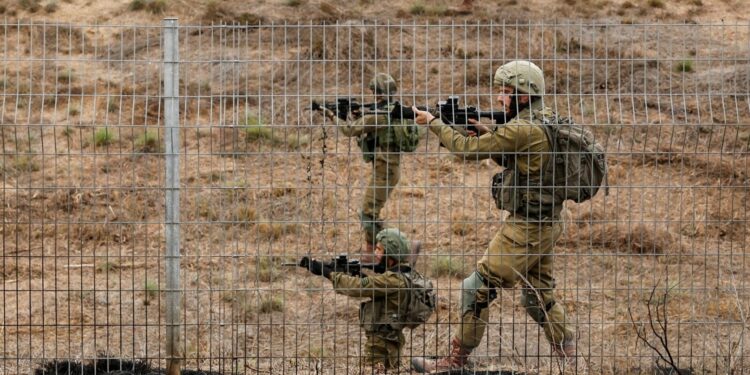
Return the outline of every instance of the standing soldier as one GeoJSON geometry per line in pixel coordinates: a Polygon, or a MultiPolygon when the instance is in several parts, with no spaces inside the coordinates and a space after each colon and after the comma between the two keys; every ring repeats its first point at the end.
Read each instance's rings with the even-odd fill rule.
{"type": "Polygon", "coordinates": [[[416,149],[420,137],[419,127],[402,120],[395,121],[388,115],[393,108],[393,97],[397,90],[397,83],[389,74],[379,73],[369,82],[369,88],[376,97],[378,114],[365,114],[353,121],[341,121],[334,112],[328,109],[324,110],[325,115],[338,125],[344,135],[351,137],[357,137],[365,161],[373,164],[373,171],[367,186],[359,213],[361,225],[365,234],[365,249],[360,259],[364,262],[371,262],[375,244],[375,235],[383,230],[384,224],[380,216],[381,211],[394,187],[398,184],[400,177],[401,152],[410,152],[416,149]]]}
{"type": "Polygon", "coordinates": [[[410,267],[408,262],[411,252],[407,238],[396,229],[386,229],[376,234],[375,263],[385,265],[386,272],[365,277],[352,276],[344,272],[334,272],[330,266],[317,260],[301,259],[300,264],[314,274],[321,275],[331,280],[336,293],[352,297],[367,297],[372,298],[360,305],[360,324],[366,335],[365,351],[366,361],[376,367],[395,369],[399,367],[401,350],[405,342],[403,328],[414,328],[428,319],[435,309],[435,298],[431,282],[410,267]]]}
{"type": "Polygon", "coordinates": [[[497,205],[511,214],[491,241],[487,250],[477,265],[477,269],[462,282],[461,322],[451,342],[450,355],[436,360],[420,357],[412,359],[414,369],[421,372],[431,372],[462,368],[473,349],[479,345],[483,337],[489,316],[488,307],[497,296],[496,288],[513,288],[519,281],[522,285],[521,302],[527,313],[541,326],[553,352],[561,357],[574,358],[577,353],[571,324],[567,321],[563,306],[554,299],[555,280],[553,276],[553,247],[563,230],[560,214],[565,199],[551,193],[548,165],[553,146],[543,125],[544,119],[555,118],[555,114],[544,106],[543,97],[545,85],[542,69],[528,61],[513,61],[500,67],[494,75],[494,85],[500,89],[496,102],[511,120],[495,129],[478,137],[463,136],[428,112],[418,111],[415,122],[429,128],[452,153],[480,158],[491,158],[506,169],[499,176],[506,177],[504,182],[498,177],[493,178],[493,194],[497,205]]]}

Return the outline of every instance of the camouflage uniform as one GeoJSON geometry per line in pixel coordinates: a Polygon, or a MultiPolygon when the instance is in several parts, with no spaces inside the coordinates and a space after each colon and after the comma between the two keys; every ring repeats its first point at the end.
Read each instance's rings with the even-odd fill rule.
{"type": "MultiPolygon", "coordinates": [[[[553,247],[563,230],[560,214],[563,204],[550,197],[535,195],[534,185],[516,181],[515,185],[522,194],[521,202],[504,223],[491,241],[486,252],[477,264],[477,270],[462,282],[461,323],[452,343],[452,355],[446,358],[451,367],[461,367],[472,350],[479,345],[483,337],[489,316],[488,306],[497,297],[496,288],[510,288],[520,283],[522,287],[521,302],[530,316],[541,326],[548,341],[557,349],[574,339],[572,328],[567,320],[563,306],[555,301],[553,294],[555,283],[553,275],[553,247]]],[[[541,125],[542,116],[552,116],[552,111],[544,106],[540,99],[533,102],[504,125],[478,137],[467,137],[436,119],[430,123],[429,129],[436,134],[443,145],[453,153],[477,159],[489,158],[520,176],[527,182],[539,179],[552,147],[541,125]]],[[[446,362],[436,362],[420,357],[413,360],[414,367],[419,371],[424,368],[444,366],[446,362]]]]}
{"type": "Polygon", "coordinates": [[[367,338],[364,350],[367,362],[374,364],[382,363],[388,368],[397,368],[400,363],[401,350],[405,342],[405,338],[402,332],[405,323],[399,319],[404,314],[410,294],[409,284],[407,278],[413,279],[422,276],[408,266],[407,259],[410,250],[409,245],[404,236],[394,229],[385,229],[376,235],[376,240],[384,245],[386,256],[401,262],[383,273],[361,278],[338,272],[332,272],[329,277],[336,292],[346,296],[370,299],[360,304],[360,324],[364,331],[367,338]]]}
{"type": "MultiPolygon", "coordinates": [[[[400,170],[401,154],[395,129],[395,125],[407,125],[406,121],[391,121],[390,117],[385,115],[365,115],[353,121],[344,121],[332,116],[343,135],[350,137],[357,137],[362,150],[365,161],[372,163],[373,171],[367,186],[359,214],[362,227],[365,233],[367,245],[374,245],[376,234],[383,230],[383,222],[380,217],[380,213],[394,187],[398,184],[400,177],[400,170]]],[[[375,94],[382,95],[388,98],[396,92],[395,80],[386,74],[378,74],[370,83],[370,88],[375,94]]],[[[387,104],[387,100],[379,106],[378,112],[389,112],[394,108],[387,104]]]]}

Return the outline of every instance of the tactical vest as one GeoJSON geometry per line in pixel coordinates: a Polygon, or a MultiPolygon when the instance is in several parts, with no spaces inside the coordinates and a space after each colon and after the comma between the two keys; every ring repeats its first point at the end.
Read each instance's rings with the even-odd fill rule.
{"type": "Polygon", "coordinates": [[[434,311],[436,306],[436,298],[431,281],[427,280],[418,273],[405,266],[396,266],[394,272],[398,272],[405,279],[407,287],[399,293],[395,293],[383,298],[376,298],[360,303],[360,323],[365,332],[372,333],[378,332],[385,333],[393,331],[400,331],[404,328],[414,328],[427,321],[434,311]],[[388,308],[388,300],[394,301],[398,299],[397,308],[388,308]]]}
{"type": "MultiPolygon", "coordinates": [[[[492,179],[492,195],[498,208],[511,212],[529,221],[542,221],[559,219],[563,204],[563,200],[558,199],[546,186],[552,186],[554,175],[547,168],[550,161],[550,156],[545,157],[541,169],[533,174],[522,173],[518,169],[516,155],[511,155],[495,161],[505,167],[503,172],[495,174],[492,179]]],[[[531,120],[534,125],[544,126],[541,119],[552,112],[548,109],[531,111],[531,120]]],[[[550,142],[549,151],[553,151],[553,146],[550,142]]]]}
{"type": "MultiPolygon", "coordinates": [[[[385,124],[391,125],[383,128],[377,131],[364,134],[359,138],[359,145],[363,152],[364,159],[369,162],[373,160],[376,150],[387,152],[410,152],[416,149],[421,134],[419,127],[411,122],[407,121],[392,121],[388,116],[381,116],[385,124]]],[[[378,109],[378,111],[389,113],[394,109],[394,105],[390,104],[378,109]]]]}

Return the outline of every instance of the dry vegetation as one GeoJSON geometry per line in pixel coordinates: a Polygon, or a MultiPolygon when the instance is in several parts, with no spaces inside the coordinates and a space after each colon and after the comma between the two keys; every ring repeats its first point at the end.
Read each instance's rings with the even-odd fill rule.
{"type": "MultiPolygon", "coordinates": [[[[323,124],[320,116],[303,109],[313,97],[338,94],[361,96],[363,84],[375,71],[388,71],[399,79],[406,103],[431,104],[452,92],[481,107],[490,107],[488,84],[498,63],[514,55],[543,60],[552,106],[592,128],[609,153],[611,193],[583,204],[566,206],[567,229],[559,244],[556,276],[560,299],[577,323],[583,373],[653,373],[654,355],[639,342],[629,319],[646,320],[651,288],[658,284],[670,324],[670,340],[680,366],[701,373],[732,373],[748,366],[747,321],[748,166],[750,69],[747,26],[697,27],[675,25],[652,28],[626,25],[647,20],[744,21],[738,1],[636,0],[497,1],[478,4],[477,14],[513,15],[504,19],[544,19],[547,9],[560,16],[609,20],[596,28],[575,24],[537,27],[525,23],[451,29],[449,20],[429,27],[411,25],[450,14],[450,2],[402,2],[388,8],[375,2],[306,1],[210,2],[174,1],[70,2],[11,1],[0,7],[6,16],[37,20],[52,12],[62,20],[95,23],[156,22],[175,11],[184,23],[256,24],[297,18],[311,24],[295,28],[193,27],[182,31],[181,104],[182,254],[187,353],[189,365],[223,371],[271,372],[359,370],[358,301],[333,294],[327,281],[278,265],[310,252],[320,257],[359,249],[362,241],[356,216],[370,166],[362,162],[356,143],[323,124]],[[409,25],[373,27],[352,21],[376,13],[409,25]],[[318,23],[337,21],[344,27],[323,29],[318,23]]],[[[0,274],[4,287],[3,351],[10,373],[31,367],[31,358],[92,357],[103,351],[128,358],[164,356],[156,343],[164,313],[164,203],[163,110],[159,97],[161,42],[158,28],[82,27],[61,23],[30,27],[9,22],[1,31],[5,55],[20,62],[4,63],[0,171],[3,181],[3,255],[0,274]]],[[[431,323],[408,334],[407,353],[445,354],[462,278],[473,269],[504,217],[491,206],[487,183],[497,166],[449,156],[429,133],[416,153],[403,158],[401,182],[383,215],[423,244],[419,269],[436,280],[441,307],[431,323]]],[[[474,355],[477,368],[513,368],[533,373],[555,371],[539,333],[517,302],[517,291],[506,290],[494,305],[488,338],[474,355]]]]}

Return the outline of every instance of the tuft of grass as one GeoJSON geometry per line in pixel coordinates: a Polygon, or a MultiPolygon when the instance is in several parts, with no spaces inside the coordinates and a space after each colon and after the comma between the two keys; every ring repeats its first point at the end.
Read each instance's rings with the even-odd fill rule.
{"type": "Polygon", "coordinates": [[[454,277],[463,276],[463,265],[453,261],[450,256],[439,256],[434,258],[431,264],[430,269],[431,273],[433,277],[439,277],[443,276],[454,277]]]}
{"type": "Polygon", "coordinates": [[[118,102],[114,99],[112,98],[108,98],[107,103],[107,109],[109,113],[113,113],[118,111],[119,107],[119,106],[118,102]]]}
{"type": "Polygon", "coordinates": [[[409,13],[416,16],[425,15],[426,11],[426,7],[423,3],[419,2],[413,4],[412,5],[409,10],[409,13]]]}
{"type": "Polygon", "coordinates": [[[259,302],[258,309],[258,313],[284,312],[284,303],[282,299],[278,297],[272,296],[266,296],[261,298],[259,302]]]}
{"type": "Polygon", "coordinates": [[[64,69],[66,70],[62,70],[57,73],[57,81],[64,84],[68,84],[73,80],[74,76],[73,71],[70,69],[64,69]]]}
{"type": "Polygon", "coordinates": [[[159,140],[158,134],[153,131],[147,131],[137,138],[135,142],[136,150],[142,153],[156,153],[162,151],[162,146],[159,140]]]}
{"type": "Polygon", "coordinates": [[[678,62],[674,69],[675,69],[676,72],[680,73],[684,73],[693,72],[694,70],[693,65],[693,61],[691,60],[683,60],[678,62]]]}
{"type": "Polygon", "coordinates": [[[76,116],[80,114],[80,112],[78,108],[72,107],[69,110],[69,115],[72,116],[76,116]]]}
{"type": "Polygon", "coordinates": [[[147,0],[132,0],[127,8],[132,11],[137,11],[145,9],[147,0]]]}
{"type": "Polygon", "coordinates": [[[257,229],[259,233],[267,238],[275,240],[286,234],[295,233],[298,231],[298,224],[294,223],[290,223],[269,221],[265,219],[261,219],[257,225],[257,229]]]}
{"type": "Polygon", "coordinates": [[[41,7],[41,0],[18,0],[18,6],[22,9],[27,11],[31,13],[34,13],[38,11],[41,7]]]}
{"type": "Polygon", "coordinates": [[[15,159],[15,169],[20,172],[35,172],[40,170],[39,164],[35,162],[31,156],[22,155],[15,159]]]}
{"type": "Polygon", "coordinates": [[[278,280],[282,275],[277,266],[267,257],[262,257],[256,265],[256,274],[258,281],[265,282],[272,282],[278,280]]]}
{"type": "Polygon", "coordinates": [[[704,5],[702,1],[703,0],[692,0],[692,4],[696,6],[702,6],[704,5]]]}
{"type": "Polygon", "coordinates": [[[62,135],[66,136],[64,137],[68,137],[72,136],[74,131],[72,127],[68,126],[64,126],[66,127],[62,130],[62,135]]]}
{"type": "Polygon", "coordinates": [[[245,205],[241,205],[235,209],[234,214],[234,221],[244,223],[255,222],[257,218],[257,214],[255,209],[253,207],[249,207],[245,205]]]}
{"type": "Polygon", "coordinates": [[[161,14],[165,12],[167,7],[166,0],[132,0],[127,8],[132,11],[138,11],[145,10],[153,14],[161,14]]]}
{"type": "Polygon", "coordinates": [[[301,5],[302,5],[302,0],[285,0],[284,3],[284,5],[291,7],[297,7],[301,5]]]}
{"type": "Polygon", "coordinates": [[[653,8],[664,8],[665,6],[663,0],[649,0],[648,3],[649,6],[653,8]]]}
{"type": "Polygon", "coordinates": [[[152,300],[156,298],[159,291],[158,284],[157,286],[156,282],[150,280],[146,280],[144,287],[145,288],[145,292],[144,305],[149,305],[151,301],[152,300]]]}
{"type": "Polygon", "coordinates": [[[113,272],[117,271],[119,269],[119,265],[117,263],[104,261],[106,262],[104,262],[99,263],[96,267],[96,271],[100,273],[104,273],[113,272]]]}
{"type": "Polygon", "coordinates": [[[94,144],[97,146],[105,146],[110,144],[115,141],[115,137],[114,132],[107,127],[98,130],[94,135],[94,144]]]}
{"type": "Polygon", "coordinates": [[[56,12],[58,8],[58,4],[57,1],[49,1],[44,7],[44,11],[49,14],[56,12]]]}

